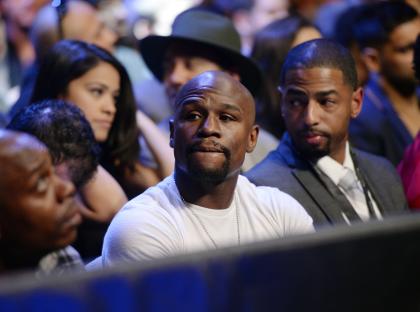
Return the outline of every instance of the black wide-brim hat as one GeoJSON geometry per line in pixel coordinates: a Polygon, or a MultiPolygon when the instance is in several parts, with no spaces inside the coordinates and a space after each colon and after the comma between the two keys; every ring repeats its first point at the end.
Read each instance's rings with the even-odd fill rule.
{"type": "Polygon", "coordinates": [[[172,33],[168,36],[163,36],[151,35],[141,40],[139,47],[145,62],[149,68],[158,80],[162,81],[164,73],[164,60],[168,47],[174,42],[199,44],[215,53],[218,57],[222,57],[225,64],[230,64],[237,70],[243,85],[255,96],[258,92],[261,82],[261,73],[256,63],[251,59],[241,54],[241,44],[240,37],[232,22],[226,17],[213,13],[201,10],[187,10],[176,17],[172,27],[172,33]]]}

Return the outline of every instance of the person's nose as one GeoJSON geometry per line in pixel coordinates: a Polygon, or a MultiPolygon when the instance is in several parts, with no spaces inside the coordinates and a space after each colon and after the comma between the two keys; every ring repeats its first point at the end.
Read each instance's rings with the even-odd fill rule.
{"type": "Polygon", "coordinates": [[[219,120],[216,116],[208,115],[203,121],[200,127],[200,133],[199,131],[200,136],[207,137],[211,136],[220,137],[220,125],[219,120]]]}
{"type": "Polygon", "coordinates": [[[111,94],[105,98],[103,103],[102,106],[102,111],[108,115],[113,116],[115,116],[116,112],[116,106],[115,99],[111,94]]]}
{"type": "Polygon", "coordinates": [[[306,107],[306,108],[304,112],[304,121],[307,126],[313,126],[318,124],[319,122],[319,120],[320,108],[318,104],[315,100],[310,100],[306,107]]]}

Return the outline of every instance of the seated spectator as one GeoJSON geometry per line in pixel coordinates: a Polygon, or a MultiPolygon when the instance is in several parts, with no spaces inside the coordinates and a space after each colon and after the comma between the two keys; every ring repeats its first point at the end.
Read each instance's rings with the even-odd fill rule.
{"type": "Polygon", "coordinates": [[[219,71],[208,71],[197,76],[184,85],[176,97],[174,119],[171,123],[170,143],[174,150],[176,162],[174,174],[129,202],[113,219],[105,237],[102,259],[105,265],[112,265],[122,261],[136,261],[201,250],[210,250],[228,246],[235,246],[266,239],[281,237],[292,234],[313,231],[312,221],[302,207],[291,197],[275,188],[257,187],[239,174],[246,153],[252,151],[256,144],[258,136],[258,128],[255,124],[255,104],[252,96],[247,89],[229,74],[219,71]]]}
{"type": "Polygon", "coordinates": [[[102,150],[100,163],[122,186],[128,197],[132,197],[139,194],[171,173],[173,169],[173,154],[165,137],[157,127],[147,116],[136,110],[132,89],[126,70],[113,56],[106,51],[94,45],[79,41],[63,40],[56,44],[42,63],[36,80],[31,102],[52,98],[62,98],[76,105],[83,111],[93,130],[96,141],[101,144],[102,150]],[[139,153],[139,147],[138,138],[141,133],[159,166],[155,168],[150,168],[138,161],[139,153]]]}
{"type": "Polygon", "coordinates": [[[351,147],[348,141],[348,126],[351,119],[357,116],[362,108],[363,90],[358,84],[354,61],[349,51],[334,41],[323,39],[315,39],[298,45],[289,52],[282,69],[279,89],[282,101],[282,111],[287,131],[284,135],[277,149],[269,154],[265,159],[245,175],[256,185],[274,186],[290,194],[297,199],[312,217],[316,226],[332,224],[350,224],[404,213],[407,207],[400,179],[395,169],[390,162],[383,158],[360,151],[351,147]]]}
{"type": "Polygon", "coordinates": [[[7,127],[9,129],[29,133],[37,138],[46,145],[49,150],[55,170],[59,175],[72,181],[76,188],[82,203],[81,210],[84,221],[79,230],[78,239],[74,245],[84,259],[95,257],[101,253],[103,237],[108,224],[117,211],[124,205],[127,199],[119,184],[98,164],[100,151],[99,145],[95,141],[93,132],[88,122],[81,111],[75,106],[60,100],[45,100],[26,107],[15,116],[7,127]]]}
{"type": "Polygon", "coordinates": [[[369,7],[370,18],[364,19],[355,25],[357,44],[363,52],[363,58],[370,72],[369,80],[364,90],[363,108],[358,117],[352,120],[350,126],[350,142],[359,149],[387,158],[396,166],[401,161],[405,148],[412,143],[420,128],[420,108],[419,103],[420,99],[416,91],[417,84],[412,66],[413,54],[413,48],[420,29],[420,17],[417,11],[403,2],[397,1],[380,1],[369,7]]]}
{"type": "Polygon", "coordinates": [[[7,130],[0,130],[0,158],[2,165],[0,169],[0,268],[1,274],[31,269],[37,269],[39,274],[58,274],[70,269],[83,268],[81,260],[77,252],[69,246],[75,240],[77,233],[77,227],[81,222],[80,207],[74,197],[75,189],[72,183],[59,177],[55,172],[47,149],[42,143],[32,136],[7,130]]]}
{"type": "MultiPolygon", "coordinates": [[[[402,179],[403,184],[409,207],[415,209],[420,209],[420,131],[416,137],[414,141],[406,150],[403,158],[397,169],[399,172],[402,179]]],[[[414,66],[416,78],[420,83],[420,35],[418,35],[417,38],[414,51],[414,66]]]]}

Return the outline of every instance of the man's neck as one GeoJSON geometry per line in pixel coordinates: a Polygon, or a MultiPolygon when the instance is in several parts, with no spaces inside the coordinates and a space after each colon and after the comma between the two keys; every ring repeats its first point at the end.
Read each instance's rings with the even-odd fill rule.
{"type": "Polygon", "coordinates": [[[378,80],[381,86],[387,95],[390,99],[392,103],[405,103],[409,104],[415,102],[416,102],[416,96],[415,88],[414,87],[411,91],[411,87],[405,92],[399,89],[387,80],[382,77],[378,80]]]}
{"type": "Polygon", "coordinates": [[[229,207],[232,201],[238,178],[238,173],[226,178],[224,181],[217,183],[213,183],[205,181],[199,181],[192,178],[179,170],[176,170],[175,175],[175,179],[176,185],[183,199],[189,203],[204,207],[211,209],[224,209],[229,207]]]}
{"type": "Polygon", "coordinates": [[[409,95],[403,94],[388,82],[384,79],[381,79],[380,82],[383,89],[389,98],[391,104],[406,127],[412,135],[414,137],[420,129],[420,105],[417,96],[415,92],[409,95]]]}

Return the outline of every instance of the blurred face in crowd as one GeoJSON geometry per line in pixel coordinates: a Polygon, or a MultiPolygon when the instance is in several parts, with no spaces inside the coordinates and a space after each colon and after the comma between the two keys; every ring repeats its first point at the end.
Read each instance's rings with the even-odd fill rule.
{"type": "Polygon", "coordinates": [[[106,141],[112,126],[115,116],[117,110],[116,105],[120,90],[120,77],[118,72],[110,63],[101,62],[96,66],[88,71],[82,76],[71,81],[65,95],[63,95],[63,99],[73,103],[81,109],[85,115],[91,126],[97,141],[102,142],[106,141]]]}
{"type": "Polygon", "coordinates": [[[254,32],[256,32],[275,20],[288,16],[288,10],[290,5],[288,0],[254,0],[254,5],[250,12],[250,23],[252,27],[254,32]]]}
{"type": "Polygon", "coordinates": [[[388,42],[383,46],[379,55],[379,71],[388,82],[401,92],[409,95],[415,92],[416,85],[416,81],[412,64],[414,53],[414,47],[417,35],[420,33],[420,17],[413,20],[402,24],[395,28],[390,34],[388,42]]]}
{"type": "Polygon", "coordinates": [[[292,48],[302,43],[310,40],[317,39],[322,37],[321,33],[315,28],[313,27],[303,27],[298,30],[298,31],[294,39],[290,48],[292,48]]]}
{"type": "Polygon", "coordinates": [[[296,147],[306,158],[313,159],[328,155],[340,163],[344,162],[344,153],[350,119],[356,117],[361,110],[362,92],[360,88],[354,92],[350,85],[346,83],[340,70],[329,68],[315,68],[305,69],[301,68],[288,71],[285,77],[285,82],[281,89],[282,97],[282,113],[288,131],[296,147]]]}
{"type": "Polygon", "coordinates": [[[221,182],[230,177],[238,174],[246,153],[252,151],[257,141],[258,129],[254,124],[255,114],[254,101],[248,90],[228,74],[219,71],[217,72],[207,72],[197,77],[183,88],[177,98],[174,120],[171,124],[171,145],[174,149],[177,173],[180,171],[194,179],[211,182],[221,182]]]}
{"type": "Polygon", "coordinates": [[[205,57],[203,51],[191,49],[184,47],[188,44],[178,44],[174,43],[169,49],[164,61],[164,83],[167,94],[172,104],[176,95],[181,87],[191,79],[200,74],[206,71],[215,70],[223,70],[217,63],[205,57]]]}
{"type": "Polygon", "coordinates": [[[0,3],[0,12],[4,13],[8,20],[16,24],[23,29],[29,30],[30,27],[37,13],[41,7],[50,2],[49,0],[2,0],[0,3]]]}
{"type": "Polygon", "coordinates": [[[3,165],[0,170],[0,194],[1,208],[0,229],[2,239],[18,247],[25,247],[30,250],[47,251],[63,248],[72,243],[76,239],[77,227],[81,221],[78,204],[74,197],[75,189],[72,183],[59,177],[54,171],[48,151],[44,145],[31,136],[8,131],[0,133],[0,158],[3,165]]]}
{"type": "Polygon", "coordinates": [[[76,0],[67,2],[67,10],[61,22],[64,38],[79,40],[94,44],[111,52],[113,51],[115,43],[117,39],[117,35],[100,20],[98,13],[93,6],[85,2],[76,0]]]}

